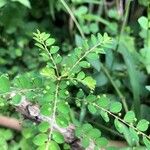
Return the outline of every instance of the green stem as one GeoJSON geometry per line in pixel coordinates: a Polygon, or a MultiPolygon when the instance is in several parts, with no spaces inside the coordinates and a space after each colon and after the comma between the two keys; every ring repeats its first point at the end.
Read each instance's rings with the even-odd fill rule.
{"type": "Polygon", "coordinates": [[[150,20],[150,2],[148,3],[147,14],[148,18],[148,22],[147,27],[148,25],[147,36],[147,45],[149,49],[150,47],[150,26],[149,28],[150,20]]]}
{"type": "MultiPolygon", "coordinates": [[[[121,38],[124,32],[125,26],[126,26],[129,14],[130,6],[132,0],[128,0],[127,3],[125,13],[124,19],[120,33],[120,38],[121,38]]],[[[120,42],[120,41],[119,40],[119,42],[120,42]]]]}
{"type": "Polygon", "coordinates": [[[43,45],[45,49],[45,50],[48,54],[49,58],[50,58],[55,68],[56,74],[58,78],[59,76],[59,74],[57,66],[53,58],[46,45],[43,43],[43,45]]]}
{"type": "Polygon", "coordinates": [[[119,46],[122,36],[124,32],[125,26],[126,26],[129,14],[130,6],[132,0],[128,0],[126,6],[124,19],[122,25],[119,36],[116,49],[116,53],[118,50],[119,46]]]}
{"type": "Polygon", "coordinates": [[[111,83],[116,91],[118,95],[121,100],[125,110],[125,112],[128,112],[128,107],[125,99],[123,95],[113,80],[106,67],[101,63],[101,67],[103,71],[104,72],[111,83]]]}
{"type": "Polygon", "coordinates": [[[49,148],[49,142],[51,141],[52,135],[54,128],[54,126],[56,118],[57,102],[58,100],[58,93],[59,85],[59,81],[56,86],[55,96],[54,101],[54,105],[52,117],[51,127],[50,132],[48,136],[48,140],[46,145],[46,149],[44,150],[48,150],[49,148]]]}
{"type": "Polygon", "coordinates": [[[81,124],[82,124],[86,115],[86,105],[84,100],[83,100],[81,109],[80,116],[79,120],[81,124]]]}
{"type": "Polygon", "coordinates": [[[85,40],[85,36],[80,26],[73,13],[69,7],[68,6],[66,2],[64,1],[66,0],[60,0],[60,1],[66,9],[74,22],[76,25],[76,26],[78,29],[83,39],[84,38],[85,40]]]}

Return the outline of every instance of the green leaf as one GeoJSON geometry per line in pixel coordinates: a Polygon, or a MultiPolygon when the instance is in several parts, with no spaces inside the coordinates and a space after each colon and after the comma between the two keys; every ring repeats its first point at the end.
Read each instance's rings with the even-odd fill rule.
{"type": "Polygon", "coordinates": [[[27,139],[33,136],[33,129],[31,128],[24,128],[22,131],[22,135],[27,139]]]}
{"type": "Polygon", "coordinates": [[[143,29],[148,30],[148,18],[147,18],[144,16],[143,16],[139,18],[138,21],[140,25],[143,29]]]}
{"type": "Polygon", "coordinates": [[[58,115],[56,119],[57,124],[61,127],[65,127],[64,128],[68,126],[69,124],[68,120],[66,119],[64,115],[58,115]]]}
{"type": "Polygon", "coordinates": [[[88,132],[93,128],[91,124],[87,123],[85,124],[83,124],[81,129],[83,133],[84,131],[84,133],[88,132]]]}
{"type": "Polygon", "coordinates": [[[150,142],[147,138],[143,136],[143,141],[146,146],[148,150],[150,149],[150,142]]]}
{"type": "Polygon", "coordinates": [[[56,79],[55,70],[52,68],[46,67],[42,69],[40,73],[44,76],[49,77],[53,79],[56,79]]]}
{"type": "Polygon", "coordinates": [[[50,45],[54,44],[55,40],[54,38],[48,38],[46,41],[46,46],[52,46],[50,45]]]}
{"type": "Polygon", "coordinates": [[[127,126],[121,122],[116,119],[115,119],[114,123],[117,130],[121,133],[123,133],[124,136],[129,145],[132,146],[133,144],[132,137],[130,132],[127,126]]]}
{"type": "Polygon", "coordinates": [[[99,147],[106,147],[108,143],[108,140],[106,138],[102,137],[101,138],[97,138],[95,142],[99,147]]]}
{"type": "Polygon", "coordinates": [[[116,113],[120,112],[122,108],[122,104],[119,102],[112,102],[110,106],[110,110],[111,112],[116,113]]]}
{"type": "Polygon", "coordinates": [[[89,94],[86,98],[87,102],[91,102],[90,103],[95,101],[97,99],[95,95],[89,94]]]}
{"type": "Polygon", "coordinates": [[[92,105],[94,104],[89,104],[88,106],[88,110],[89,110],[91,114],[96,114],[97,110],[95,106],[92,105]]]}
{"type": "Polygon", "coordinates": [[[62,58],[58,53],[54,58],[55,63],[57,64],[61,62],[62,60],[62,58]]]}
{"type": "Polygon", "coordinates": [[[70,111],[68,104],[67,104],[64,102],[60,102],[59,104],[58,102],[57,109],[60,113],[64,114],[64,115],[69,113],[70,111]]]}
{"type": "Polygon", "coordinates": [[[90,136],[90,139],[94,139],[92,140],[96,139],[101,136],[101,134],[100,130],[99,130],[95,128],[94,128],[90,130],[89,131],[87,134],[89,138],[90,136]]]}
{"type": "Polygon", "coordinates": [[[29,0],[12,0],[10,1],[15,1],[20,3],[26,7],[31,8],[31,5],[29,0]]]}
{"type": "Polygon", "coordinates": [[[87,7],[85,6],[79,6],[81,7],[77,7],[79,8],[74,11],[75,15],[80,16],[87,13],[88,11],[87,7]]]}
{"type": "Polygon", "coordinates": [[[53,140],[60,144],[64,143],[65,141],[63,136],[60,132],[54,131],[52,135],[53,140]]]}
{"type": "Polygon", "coordinates": [[[48,122],[41,122],[38,126],[38,130],[41,132],[47,132],[47,130],[48,130],[50,126],[48,122]]]}
{"type": "Polygon", "coordinates": [[[114,124],[117,130],[121,133],[123,133],[123,126],[121,122],[119,121],[117,120],[119,119],[115,119],[114,122],[114,124]]]}
{"type": "Polygon", "coordinates": [[[82,79],[82,83],[86,85],[92,90],[94,90],[96,85],[96,81],[91,77],[90,76],[86,77],[83,81],[82,79]]]}
{"type": "Polygon", "coordinates": [[[87,148],[89,146],[90,142],[89,138],[86,137],[81,140],[81,145],[85,148],[87,148]]]}
{"type": "Polygon", "coordinates": [[[135,49],[134,42],[130,37],[127,37],[123,36],[121,40],[121,44],[119,44],[119,51],[122,55],[124,60],[127,67],[127,69],[129,77],[130,84],[132,93],[133,93],[133,99],[134,99],[133,103],[134,111],[136,115],[136,116],[140,116],[140,90],[142,87],[140,86],[139,73],[138,71],[137,73],[137,70],[135,62],[136,62],[135,57],[135,53],[133,52],[131,53],[130,51],[135,49]]]}
{"type": "Polygon", "coordinates": [[[57,46],[52,46],[50,50],[50,53],[53,54],[57,53],[59,51],[59,47],[57,46]]]}
{"type": "Polygon", "coordinates": [[[90,67],[90,63],[89,63],[86,61],[81,61],[79,64],[79,66],[85,68],[89,68],[90,67]]]}
{"type": "Polygon", "coordinates": [[[87,56],[87,58],[91,60],[95,60],[99,59],[99,55],[95,53],[89,53],[87,56]]]}
{"type": "Polygon", "coordinates": [[[44,144],[45,144],[45,143],[48,139],[48,138],[47,134],[41,133],[37,135],[36,135],[33,140],[33,143],[38,146],[40,146],[44,144]]]}
{"type": "Polygon", "coordinates": [[[101,116],[105,121],[105,122],[109,122],[109,118],[108,113],[102,110],[99,111],[99,112],[101,116]]]}
{"type": "Polygon", "coordinates": [[[139,138],[138,134],[134,129],[130,127],[129,129],[132,141],[133,142],[136,144],[137,143],[139,143],[139,138]]]}
{"type": "Polygon", "coordinates": [[[6,141],[3,137],[2,135],[0,138],[0,146],[1,150],[8,150],[8,145],[6,141]]]}
{"type": "Polygon", "coordinates": [[[78,47],[74,49],[75,54],[79,59],[81,57],[82,53],[82,48],[80,47],[78,47]]]}
{"type": "Polygon", "coordinates": [[[0,92],[4,93],[5,92],[9,92],[10,90],[10,84],[9,80],[6,76],[2,75],[1,77],[0,75],[0,92]]]}
{"type": "Polygon", "coordinates": [[[44,50],[44,46],[40,43],[35,43],[35,47],[36,46],[42,50],[44,50]]]}
{"type": "Polygon", "coordinates": [[[17,87],[22,88],[31,88],[32,86],[31,81],[30,83],[31,79],[26,75],[19,75],[21,76],[17,76],[14,81],[14,83],[17,87]]]}
{"type": "Polygon", "coordinates": [[[129,111],[125,114],[124,119],[125,121],[129,123],[133,123],[134,122],[136,118],[135,117],[135,113],[133,111],[129,111]]]}
{"type": "Polygon", "coordinates": [[[85,78],[85,73],[82,71],[78,73],[80,74],[77,75],[77,79],[81,80],[85,78]]]}
{"type": "Polygon", "coordinates": [[[109,97],[108,99],[105,95],[101,95],[103,96],[100,96],[100,99],[99,97],[97,103],[100,107],[107,108],[109,106],[110,102],[109,97]]]}
{"type": "Polygon", "coordinates": [[[0,107],[4,107],[6,103],[6,99],[5,101],[4,99],[0,97],[0,107]]]}
{"type": "Polygon", "coordinates": [[[49,91],[49,93],[44,94],[42,100],[43,103],[48,102],[50,102],[54,100],[54,94],[52,92],[52,95],[49,91]]]}
{"type": "Polygon", "coordinates": [[[145,131],[148,129],[149,123],[147,120],[143,119],[139,121],[136,127],[137,127],[137,129],[144,132],[145,131]]]}
{"type": "Polygon", "coordinates": [[[51,140],[48,144],[49,145],[49,149],[47,150],[61,150],[59,146],[56,142],[51,140]]]}
{"type": "Polygon", "coordinates": [[[99,28],[97,23],[91,23],[89,26],[91,32],[95,34],[96,33],[99,31],[99,28]]]}
{"type": "Polygon", "coordinates": [[[21,97],[22,99],[21,95],[15,95],[10,102],[11,104],[15,105],[19,105],[21,101],[21,97]]]}
{"type": "Polygon", "coordinates": [[[45,115],[46,116],[50,116],[52,113],[52,108],[50,104],[46,104],[42,105],[42,107],[40,109],[41,114],[45,115]]]}
{"type": "Polygon", "coordinates": [[[6,141],[10,141],[9,140],[13,139],[14,136],[12,131],[13,130],[7,129],[3,131],[3,136],[6,141]]]}
{"type": "Polygon", "coordinates": [[[75,130],[75,136],[79,138],[81,137],[84,131],[83,132],[81,127],[77,127],[75,130]]]}

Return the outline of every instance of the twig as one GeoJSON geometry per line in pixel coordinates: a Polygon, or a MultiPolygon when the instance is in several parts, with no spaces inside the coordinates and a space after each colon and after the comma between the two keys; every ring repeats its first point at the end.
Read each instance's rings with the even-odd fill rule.
{"type": "Polygon", "coordinates": [[[125,110],[125,112],[128,112],[128,107],[125,99],[123,95],[119,89],[116,85],[108,71],[107,68],[106,69],[102,63],[101,62],[101,67],[103,71],[104,72],[111,83],[116,91],[118,95],[121,100],[125,110]]]}
{"type": "Polygon", "coordinates": [[[85,38],[84,34],[78,22],[72,12],[71,9],[70,9],[65,1],[66,0],[60,0],[60,1],[66,9],[74,22],[76,25],[82,37],[85,38]]]}

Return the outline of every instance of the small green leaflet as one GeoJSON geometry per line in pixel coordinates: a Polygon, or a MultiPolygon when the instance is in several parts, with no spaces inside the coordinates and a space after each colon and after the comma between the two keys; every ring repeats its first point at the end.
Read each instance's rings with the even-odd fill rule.
{"type": "Polygon", "coordinates": [[[54,79],[56,79],[55,70],[52,68],[46,67],[42,69],[40,73],[44,76],[54,79]]]}
{"type": "Polygon", "coordinates": [[[17,95],[14,96],[10,102],[11,104],[15,105],[19,105],[21,101],[22,96],[17,94],[17,95]]]}
{"type": "Polygon", "coordinates": [[[104,95],[103,95],[99,97],[97,103],[100,107],[107,108],[109,106],[110,102],[109,98],[104,95]]]}
{"type": "Polygon", "coordinates": [[[89,76],[83,79],[85,80],[82,80],[82,83],[86,85],[92,90],[94,90],[96,85],[96,81],[91,77],[89,76]]]}
{"type": "Polygon", "coordinates": [[[137,127],[137,129],[144,132],[145,131],[148,129],[149,123],[147,120],[143,119],[139,121],[136,127],[137,127]]]}
{"type": "Polygon", "coordinates": [[[38,146],[45,144],[46,140],[47,142],[48,136],[48,135],[43,133],[39,133],[41,134],[36,135],[33,140],[33,143],[38,146]]]}
{"type": "Polygon", "coordinates": [[[52,46],[50,45],[54,44],[55,40],[54,38],[48,38],[46,41],[46,46],[52,46]]]}
{"type": "Polygon", "coordinates": [[[139,18],[138,21],[138,22],[143,29],[147,30],[148,28],[148,18],[147,18],[144,16],[143,16],[139,18]]]}
{"type": "Polygon", "coordinates": [[[51,46],[50,51],[51,54],[54,54],[58,52],[59,51],[59,47],[57,46],[51,46]]]}
{"type": "Polygon", "coordinates": [[[47,132],[47,130],[48,130],[50,125],[49,124],[48,122],[41,122],[38,126],[39,131],[42,132],[47,132]]]}
{"type": "Polygon", "coordinates": [[[125,121],[129,123],[133,123],[134,122],[136,118],[135,117],[135,113],[133,111],[129,111],[125,114],[124,119],[125,121]]]}
{"type": "Polygon", "coordinates": [[[122,108],[122,104],[119,102],[112,102],[110,105],[110,111],[114,113],[119,113],[120,112],[122,108]]]}
{"type": "Polygon", "coordinates": [[[150,142],[147,138],[143,136],[143,141],[146,146],[148,150],[150,149],[150,142]]]}
{"type": "Polygon", "coordinates": [[[3,75],[1,76],[0,77],[0,92],[4,93],[5,92],[9,92],[10,90],[10,83],[8,78],[6,77],[8,76],[3,75]]]}
{"type": "Polygon", "coordinates": [[[85,148],[87,148],[89,146],[90,142],[89,138],[85,137],[87,138],[83,138],[81,141],[81,145],[85,148]]]}
{"type": "Polygon", "coordinates": [[[96,114],[97,110],[95,106],[91,104],[88,105],[88,110],[89,110],[91,114],[96,114]]]}
{"type": "Polygon", "coordinates": [[[65,141],[63,136],[60,132],[54,131],[52,136],[53,140],[60,144],[64,143],[64,141],[65,141]]]}

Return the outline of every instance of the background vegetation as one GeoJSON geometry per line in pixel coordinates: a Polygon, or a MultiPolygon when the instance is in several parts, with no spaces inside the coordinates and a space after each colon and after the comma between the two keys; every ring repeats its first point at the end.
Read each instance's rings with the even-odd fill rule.
{"type": "MultiPolygon", "coordinates": [[[[0,2],[0,90],[0,112],[1,116],[6,116],[10,118],[16,118],[22,125],[22,129],[20,132],[3,127],[0,128],[0,150],[25,150],[46,149],[43,145],[47,138],[49,125],[44,122],[43,124],[35,123],[17,112],[15,108],[19,105],[21,94],[25,95],[33,103],[40,106],[40,110],[44,115],[49,116],[55,114],[47,108],[53,109],[54,105],[50,106],[48,105],[55,103],[54,93],[57,88],[57,81],[62,75],[66,76],[69,83],[65,82],[62,83],[58,96],[64,105],[58,105],[57,117],[58,122],[64,121],[69,122],[59,126],[63,127],[67,127],[70,122],[77,126],[76,135],[82,142],[84,149],[88,147],[92,137],[95,139],[94,135],[94,131],[99,134],[95,149],[99,147],[105,147],[110,150],[120,149],[122,148],[116,148],[121,141],[125,141],[128,143],[122,149],[129,150],[134,148],[138,150],[146,149],[150,150],[149,131],[148,127],[150,119],[150,106],[149,102],[150,96],[149,76],[150,72],[150,0],[59,0],[2,0],[0,2]],[[88,50],[94,49],[90,55],[85,57],[83,61],[79,59],[86,53],[86,39],[89,40],[88,50]],[[93,127],[91,138],[89,133],[80,134],[83,126],[89,130],[93,127]],[[20,93],[20,97],[17,95],[9,101],[10,95],[13,91],[20,93]],[[100,105],[101,109],[95,108],[98,104],[96,100],[98,97],[104,102],[100,105]],[[118,141],[115,146],[111,147],[107,145],[107,141],[118,141]],[[78,59],[80,62],[75,69],[74,65],[78,59]],[[54,58],[54,64],[53,60],[48,58],[51,53],[54,58]],[[30,81],[34,81],[35,85],[31,85],[30,81]],[[55,44],[52,49],[50,46],[54,44],[55,39],[55,44]],[[102,34],[97,37],[97,33],[102,34]],[[73,75],[67,75],[71,72],[73,75]],[[40,51],[36,46],[40,47],[40,51]],[[79,55],[77,59],[75,55],[79,55]],[[99,138],[100,134],[103,137],[99,138]],[[37,42],[35,47],[35,41],[37,42]],[[73,70],[69,71],[73,67],[73,70]]],[[[53,134],[53,139],[50,147],[52,150],[59,149],[71,149],[69,143],[65,143],[64,139],[61,134],[58,132],[53,134]]]]}

